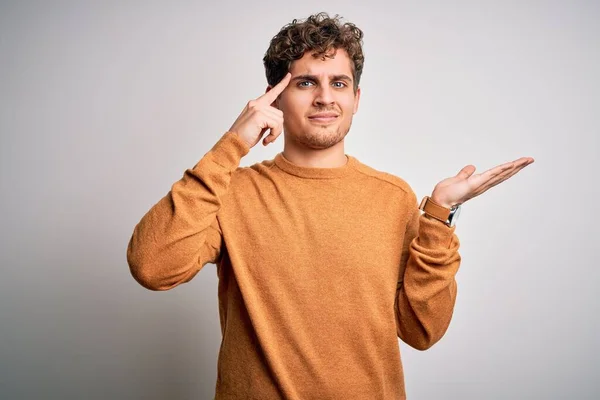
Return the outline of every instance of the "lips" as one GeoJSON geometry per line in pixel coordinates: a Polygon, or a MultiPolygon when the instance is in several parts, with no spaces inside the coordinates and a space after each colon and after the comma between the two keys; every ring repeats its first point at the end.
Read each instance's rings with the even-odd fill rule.
{"type": "Polygon", "coordinates": [[[324,112],[322,113],[318,113],[308,116],[309,120],[320,123],[325,123],[332,122],[337,119],[338,115],[337,113],[329,112],[324,112]]]}

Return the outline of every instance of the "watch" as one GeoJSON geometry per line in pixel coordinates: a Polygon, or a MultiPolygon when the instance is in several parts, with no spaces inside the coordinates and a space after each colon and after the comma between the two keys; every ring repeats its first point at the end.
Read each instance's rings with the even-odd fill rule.
{"type": "Polygon", "coordinates": [[[459,204],[454,205],[449,209],[445,207],[434,202],[429,196],[425,196],[422,200],[419,209],[423,211],[426,214],[444,223],[450,227],[454,226],[460,214],[461,209],[461,205],[459,204]]]}

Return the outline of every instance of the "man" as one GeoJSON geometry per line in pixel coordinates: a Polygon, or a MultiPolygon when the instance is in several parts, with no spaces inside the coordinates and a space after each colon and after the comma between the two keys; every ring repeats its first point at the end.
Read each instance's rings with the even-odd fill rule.
{"type": "Polygon", "coordinates": [[[450,323],[456,296],[455,277],[460,261],[454,223],[461,204],[512,176],[534,159],[524,157],[477,175],[469,164],[455,176],[441,181],[420,205],[411,187],[403,179],[371,168],[344,153],[344,140],[360,101],[359,81],[363,65],[362,32],[355,26],[323,13],[286,25],[271,41],[264,62],[269,86],[265,94],[249,102],[228,131],[141,220],[133,232],[127,254],[132,275],[143,286],[153,290],[167,290],[192,279],[206,263],[217,263],[220,322],[223,336],[217,366],[216,399],[405,399],[404,380],[397,337],[417,349],[426,350],[440,339],[450,323]],[[259,141],[268,146],[284,132],[284,150],[271,159],[245,168],[239,167],[240,161],[259,141]]]}

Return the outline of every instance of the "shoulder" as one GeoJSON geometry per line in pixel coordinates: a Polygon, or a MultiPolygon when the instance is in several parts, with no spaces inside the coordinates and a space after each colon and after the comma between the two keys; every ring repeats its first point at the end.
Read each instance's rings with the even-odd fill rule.
{"type": "Polygon", "coordinates": [[[410,196],[417,198],[412,188],[407,181],[400,177],[391,173],[379,170],[365,164],[355,158],[354,157],[356,171],[367,179],[373,180],[377,182],[391,190],[401,191],[410,196]]]}
{"type": "Polygon", "coordinates": [[[236,169],[233,173],[232,177],[232,181],[251,181],[261,176],[267,175],[270,170],[275,166],[274,160],[265,160],[246,166],[241,166],[236,169]]]}

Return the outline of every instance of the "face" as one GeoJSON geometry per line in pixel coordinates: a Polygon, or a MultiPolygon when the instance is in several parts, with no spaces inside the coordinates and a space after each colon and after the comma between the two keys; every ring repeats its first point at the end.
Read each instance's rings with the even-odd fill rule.
{"type": "Polygon", "coordinates": [[[293,62],[290,69],[291,79],[290,83],[277,100],[275,105],[284,113],[284,131],[286,140],[292,140],[311,149],[326,149],[342,141],[350,129],[353,116],[357,111],[360,97],[360,87],[354,93],[351,61],[345,50],[338,49],[333,57],[315,58],[310,51],[305,53],[302,58],[293,62]]]}

